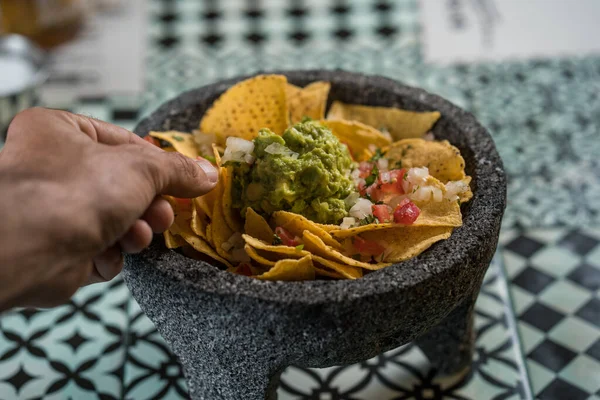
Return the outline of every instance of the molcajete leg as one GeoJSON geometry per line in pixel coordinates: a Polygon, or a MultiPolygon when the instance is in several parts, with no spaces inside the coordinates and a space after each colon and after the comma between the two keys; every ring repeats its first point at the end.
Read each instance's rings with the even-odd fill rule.
{"type": "Polygon", "coordinates": [[[437,370],[440,375],[451,375],[462,371],[471,364],[475,340],[474,331],[474,307],[478,291],[475,295],[469,297],[460,305],[451,312],[448,316],[437,325],[416,340],[415,342],[425,354],[431,363],[433,368],[437,370]]]}

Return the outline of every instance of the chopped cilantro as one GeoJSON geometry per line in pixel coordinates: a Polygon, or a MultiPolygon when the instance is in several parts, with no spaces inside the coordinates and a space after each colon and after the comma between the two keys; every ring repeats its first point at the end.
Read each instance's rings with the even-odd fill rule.
{"type": "Polygon", "coordinates": [[[375,217],[372,215],[370,215],[366,217],[359,221],[359,226],[361,226],[371,224],[373,223],[378,224],[379,222],[379,220],[375,217]]]}
{"type": "Polygon", "coordinates": [[[413,189],[412,193],[414,193],[421,187],[417,186],[413,189]]]}
{"type": "Polygon", "coordinates": [[[404,177],[403,175],[403,180],[407,180],[408,172],[409,171],[405,172],[404,177]]]}
{"type": "Polygon", "coordinates": [[[182,142],[184,141],[184,138],[182,137],[177,135],[173,135],[173,139],[177,141],[182,142]]]}
{"type": "Polygon", "coordinates": [[[213,164],[216,164],[216,160],[214,156],[213,156],[206,155],[202,157],[207,160],[213,164]]]}
{"type": "Polygon", "coordinates": [[[375,162],[384,157],[385,153],[379,148],[377,148],[374,155],[369,159],[369,162],[375,162]]]}
{"type": "Polygon", "coordinates": [[[276,234],[273,235],[272,245],[278,245],[282,244],[282,239],[276,234]]]}
{"type": "Polygon", "coordinates": [[[368,187],[370,186],[377,180],[379,173],[377,165],[374,165],[373,169],[372,169],[371,173],[365,180],[366,187],[368,187]]]}
{"type": "Polygon", "coordinates": [[[298,252],[299,251],[303,250],[304,246],[304,244],[300,244],[300,245],[295,246],[295,248],[298,252]]]}

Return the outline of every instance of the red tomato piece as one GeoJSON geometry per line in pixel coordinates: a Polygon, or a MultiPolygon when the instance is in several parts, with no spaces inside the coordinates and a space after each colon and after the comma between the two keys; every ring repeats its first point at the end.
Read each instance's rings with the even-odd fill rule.
{"type": "Polygon", "coordinates": [[[377,205],[373,205],[373,215],[382,223],[386,222],[390,222],[392,220],[391,211],[391,207],[385,204],[381,204],[377,205]]]}
{"type": "Polygon", "coordinates": [[[390,180],[389,183],[384,183],[380,185],[380,189],[383,193],[400,194],[404,194],[403,186],[402,184],[404,175],[406,171],[404,168],[399,170],[393,170],[389,172],[390,176],[390,180]]]}
{"type": "Polygon", "coordinates": [[[396,208],[394,212],[394,221],[401,224],[408,225],[413,224],[420,214],[420,210],[413,202],[408,199],[404,199],[396,208]]]}
{"type": "Polygon", "coordinates": [[[286,246],[295,247],[301,244],[301,243],[299,238],[294,236],[289,232],[283,228],[281,227],[276,227],[275,232],[275,234],[279,236],[282,240],[282,244],[286,246]]]}
{"type": "Polygon", "coordinates": [[[364,239],[359,236],[355,236],[353,239],[353,244],[355,248],[361,255],[376,256],[382,254],[385,250],[385,248],[376,242],[364,239]]]}

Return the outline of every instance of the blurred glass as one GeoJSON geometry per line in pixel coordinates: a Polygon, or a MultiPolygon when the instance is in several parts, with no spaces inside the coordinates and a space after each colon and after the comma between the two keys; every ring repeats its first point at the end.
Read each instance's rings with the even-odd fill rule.
{"type": "Polygon", "coordinates": [[[0,33],[17,33],[28,37],[43,48],[48,49],[68,41],[75,37],[83,25],[85,18],[85,0],[0,0],[0,33]]]}

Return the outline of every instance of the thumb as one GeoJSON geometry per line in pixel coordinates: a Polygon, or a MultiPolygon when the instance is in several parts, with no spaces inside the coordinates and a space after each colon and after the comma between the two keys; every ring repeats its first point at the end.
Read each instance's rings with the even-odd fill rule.
{"type": "Polygon", "coordinates": [[[208,161],[200,156],[195,160],[175,152],[160,152],[146,153],[146,173],[150,174],[149,180],[154,183],[155,194],[171,195],[176,197],[189,198],[201,196],[212,190],[217,184],[219,177],[218,170],[208,161]]]}

